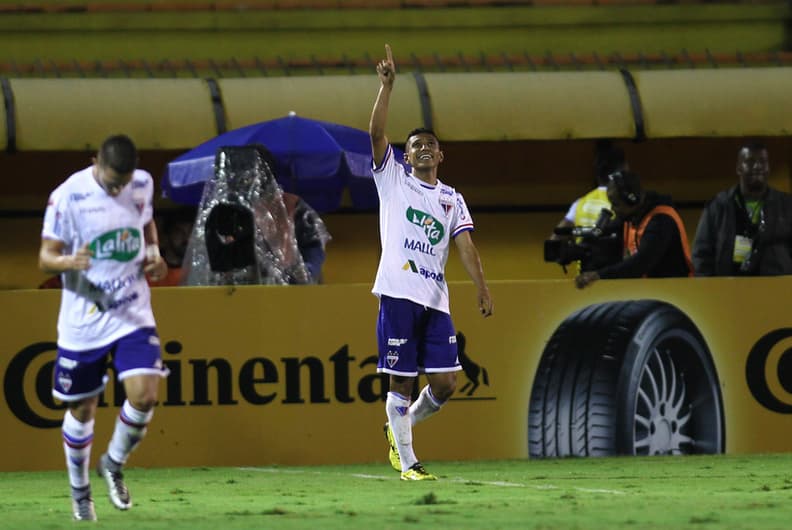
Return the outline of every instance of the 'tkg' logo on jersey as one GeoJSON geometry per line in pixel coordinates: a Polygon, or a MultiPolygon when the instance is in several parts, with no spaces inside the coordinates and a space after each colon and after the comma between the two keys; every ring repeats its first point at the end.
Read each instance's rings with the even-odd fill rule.
{"type": "Polygon", "coordinates": [[[422,228],[430,243],[434,245],[441,241],[444,235],[444,228],[442,224],[430,214],[408,207],[406,214],[408,221],[422,228]]]}
{"type": "Polygon", "coordinates": [[[130,261],[136,257],[142,245],[142,240],[140,232],[134,228],[123,228],[108,232],[99,236],[90,243],[89,247],[93,252],[93,259],[110,260],[125,262],[130,261]]]}

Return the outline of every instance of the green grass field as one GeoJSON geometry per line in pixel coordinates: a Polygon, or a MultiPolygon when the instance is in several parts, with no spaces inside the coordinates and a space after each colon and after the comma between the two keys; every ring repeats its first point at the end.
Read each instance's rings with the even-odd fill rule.
{"type": "MultiPolygon", "coordinates": [[[[98,518],[97,528],[190,530],[261,529],[527,529],[615,529],[681,528],[784,529],[792,528],[792,454],[753,456],[619,458],[476,462],[428,463],[427,468],[442,479],[436,482],[402,483],[387,464],[305,467],[127,469],[126,477],[135,504],[129,512],[119,512],[110,505],[102,483],[92,474],[98,518]]],[[[13,530],[72,528],[78,523],[71,521],[66,472],[0,473],[0,528],[13,530]]]]}

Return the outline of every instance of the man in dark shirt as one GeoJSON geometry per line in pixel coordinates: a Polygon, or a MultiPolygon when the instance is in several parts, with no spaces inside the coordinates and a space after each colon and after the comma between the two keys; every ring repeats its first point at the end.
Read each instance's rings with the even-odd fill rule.
{"type": "Polygon", "coordinates": [[[608,184],[607,193],[616,217],[615,221],[617,228],[621,228],[623,241],[623,259],[617,263],[603,267],[595,271],[583,272],[576,277],[575,281],[577,288],[583,288],[600,279],[634,278],[643,277],[682,277],[692,275],[692,266],[690,260],[690,253],[684,224],[672,204],[670,197],[642,190],[638,174],[626,170],[612,173],[608,184]]]}
{"type": "Polygon", "coordinates": [[[792,196],[768,186],[767,179],[769,172],[768,151],[762,143],[748,143],[739,150],[736,170],[739,180],[737,185],[728,190],[720,192],[706,207],[702,214],[697,230],[693,250],[693,259],[696,275],[705,276],[748,276],[792,274],[792,196]]]}

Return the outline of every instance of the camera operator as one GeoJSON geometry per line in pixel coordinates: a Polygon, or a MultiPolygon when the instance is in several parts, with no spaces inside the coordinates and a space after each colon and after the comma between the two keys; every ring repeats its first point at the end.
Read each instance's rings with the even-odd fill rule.
{"type": "Polygon", "coordinates": [[[616,217],[615,222],[622,224],[623,259],[617,263],[594,270],[580,273],[575,280],[576,286],[581,289],[600,279],[651,277],[677,277],[692,276],[693,272],[685,227],[679,215],[672,205],[670,197],[642,190],[638,174],[624,170],[610,174],[607,189],[607,194],[616,217]]]}
{"type": "MultiPolygon", "coordinates": [[[[596,142],[594,167],[596,187],[572,203],[567,213],[558,224],[550,239],[555,240],[568,239],[573,236],[560,234],[559,232],[571,233],[571,229],[578,227],[587,228],[594,227],[603,209],[610,210],[611,206],[607,196],[608,176],[614,172],[629,169],[622,149],[614,145],[608,140],[600,140],[596,142]]],[[[579,262],[578,272],[581,268],[579,262]]]]}

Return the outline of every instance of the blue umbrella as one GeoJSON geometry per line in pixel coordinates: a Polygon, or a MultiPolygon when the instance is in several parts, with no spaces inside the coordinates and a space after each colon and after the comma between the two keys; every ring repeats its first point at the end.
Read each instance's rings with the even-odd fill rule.
{"type": "Polygon", "coordinates": [[[192,149],[168,163],[162,183],[164,194],[172,200],[181,204],[198,205],[205,182],[213,178],[215,154],[219,147],[263,144],[274,156],[276,177],[284,190],[301,196],[319,212],[335,211],[340,205],[343,189],[348,186],[354,207],[363,209],[376,208],[377,202],[371,171],[372,158],[369,132],[337,124],[300,117],[291,113],[286,117],[258,123],[224,133],[192,149]]]}

